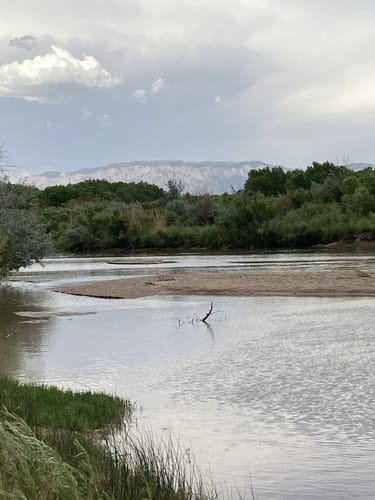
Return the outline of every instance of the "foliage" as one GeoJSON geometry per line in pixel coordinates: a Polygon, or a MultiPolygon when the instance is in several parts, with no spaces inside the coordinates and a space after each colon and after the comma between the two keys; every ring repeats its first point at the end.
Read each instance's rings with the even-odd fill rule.
{"type": "Polygon", "coordinates": [[[245,184],[245,191],[253,194],[257,193],[261,193],[267,196],[272,196],[285,193],[287,176],[283,169],[280,167],[271,168],[266,167],[258,170],[250,170],[248,177],[248,179],[245,184]]]}
{"type": "Polygon", "coordinates": [[[169,179],[167,183],[167,189],[168,189],[167,193],[167,197],[171,200],[173,200],[179,198],[182,194],[184,190],[184,185],[182,181],[180,180],[173,179],[169,179]]]}
{"type": "Polygon", "coordinates": [[[100,180],[87,181],[74,185],[51,187],[39,192],[36,188],[0,182],[0,274],[4,276],[10,269],[16,269],[42,257],[48,250],[48,233],[58,251],[78,252],[110,249],[185,248],[248,248],[303,247],[318,243],[328,243],[337,239],[354,239],[363,231],[375,236],[374,216],[375,210],[375,172],[371,167],[355,173],[345,166],[336,166],[330,162],[320,163],[314,162],[304,170],[285,171],[280,167],[251,170],[243,190],[231,194],[217,195],[197,195],[183,194],[183,182],[170,179],[167,191],[146,183],[112,183],[100,180]]]}
{"type": "Polygon", "coordinates": [[[43,206],[52,206],[57,207],[65,204],[73,200],[82,202],[95,201],[115,201],[128,203],[139,202],[148,202],[157,200],[165,196],[165,192],[158,186],[144,182],[134,183],[115,182],[111,183],[105,180],[89,180],[74,184],[68,184],[66,187],[61,185],[48,187],[41,192],[39,196],[39,200],[43,206]]]}
{"type": "Polygon", "coordinates": [[[40,223],[37,210],[37,196],[38,191],[34,188],[18,184],[14,184],[4,181],[0,181],[0,279],[8,274],[9,271],[18,269],[42,258],[51,249],[49,237],[47,235],[44,226],[40,223]]]}
{"type": "Polygon", "coordinates": [[[276,212],[273,199],[269,199],[263,194],[257,194],[253,196],[247,196],[246,193],[240,193],[235,199],[231,207],[223,221],[223,226],[225,230],[225,237],[227,245],[239,248],[261,247],[265,246],[264,235],[267,222],[274,216],[276,212]]]}
{"type": "MultiPolygon", "coordinates": [[[[336,166],[329,162],[321,163],[314,162],[304,170],[285,171],[280,167],[250,171],[243,190],[229,195],[197,195],[183,194],[183,184],[170,179],[167,192],[157,200],[141,202],[110,201],[110,197],[100,199],[75,201],[42,209],[42,217],[58,249],[68,251],[79,251],[115,248],[131,249],[156,248],[246,248],[303,247],[319,243],[328,243],[337,239],[354,239],[363,231],[375,235],[373,220],[375,211],[375,172],[371,169],[354,172],[343,166],[336,166]]],[[[43,199],[43,191],[38,198],[43,199]]],[[[0,252],[4,245],[0,242],[0,252]]],[[[113,189],[111,184],[106,189],[113,189]]]]}

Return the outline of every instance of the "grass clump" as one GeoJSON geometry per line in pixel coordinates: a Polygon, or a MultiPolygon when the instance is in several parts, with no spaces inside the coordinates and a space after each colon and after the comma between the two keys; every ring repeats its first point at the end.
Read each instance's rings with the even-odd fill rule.
{"type": "Polygon", "coordinates": [[[208,489],[184,452],[170,440],[157,442],[150,436],[141,439],[130,436],[124,428],[120,433],[114,433],[102,441],[95,439],[95,435],[57,429],[33,431],[20,417],[0,411],[0,498],[16,500],[97,500],[101,499],[114,500],[213,500],[219,498],[213,487],[208,489]]]}
{"type": "Polygon", "coordinates": [[[150,435],[144,435],[142,439],[130,431],[126,417],[130,418],[132,407],[128,401],[103,394],[87,393],[74,393],[51,387],[23,384],[7,379],[0,379],[0,499],[26,500],[123,500],[211,500],[219,498],[214,489],[206,486],[194,468],[189,457],[170,439],[157,441],[150,435]]]}
{"type": "Polygon", "coordinates": [[[32,384],[24,384],[8,378],[0,378],[0,408],[4,407],[11,413],[17,414],[31,427],[37,427],[59,428],[82,431],[101,429],[109,425],[119,426],[123,423],[124,417],[130,417],[134,406],[127,400],[103,393],[63,391],[55,387],[32,384]]]}
{"type": "Polygon", "coordinates": [[[35,436],[30,427],[21,419],[8,413],[1,413],[0,430],[0,498],[13,499],[31,499],[50,500],[54,499],[69,500],[81,499],[84,492],[80,488],[78,478],[79,472],[64,462],[57,452],[35,436]]]}

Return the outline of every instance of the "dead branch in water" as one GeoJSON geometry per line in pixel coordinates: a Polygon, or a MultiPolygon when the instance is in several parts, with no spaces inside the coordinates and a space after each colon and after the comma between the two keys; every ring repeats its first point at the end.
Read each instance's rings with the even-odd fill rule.
{"type": "Polygon", "coordinates": [[[208,312],[206,314],[201,320],[202,322],[207,323],[207,320],[212,313],[213,309],[213,302],[211,302],[210,308],[208,312]]]}

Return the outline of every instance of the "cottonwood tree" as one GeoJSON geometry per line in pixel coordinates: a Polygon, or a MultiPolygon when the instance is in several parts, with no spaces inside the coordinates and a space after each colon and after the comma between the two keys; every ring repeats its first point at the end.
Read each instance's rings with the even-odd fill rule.
{"type": "MultiPolygon", "coordinates": [[[[46,233],[44,227],[38,220],[36,208],[38,190],[32,187],[19,184],[12,184],[3,175],[0,179],[0,280],[4,278],[12,270],[17,270],[21,267],[26,266],[44,257],[51,247],[49,237],[46,233]]],[[[6,154],[4,148],[0,146],[0,172],[5,170],[6,164],[6,154]]]]}

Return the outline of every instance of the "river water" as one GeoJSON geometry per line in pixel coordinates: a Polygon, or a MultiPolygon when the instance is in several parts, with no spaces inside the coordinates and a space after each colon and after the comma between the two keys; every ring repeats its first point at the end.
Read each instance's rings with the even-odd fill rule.
{"type": "Polygon", "coordinates": [[[374,298],[218,297],[152,297],[128,300],[108,300],[64,295],[52,291],[53,286],[68,282],[149,275],[162,272],[239,270],[334,269],[342,268],[375,269],[375,256],[365,254],[271,253],[267,254],[202,256],[194,255],[167,256],[165,264],[112,265],[107,258],[54,258],[20,271],[18,278],[0,289],[0,372],[22,380],[49,383],[64,387],[115,392],[139,403],[138,426],[159,435],[172,432],[188,455],[192,449],[196,461],[205,476],[211,477],[225,491],[239,491],[249,498],[250,477],[258,499],[375,499],[375,371],[374,298]],[[212,299],[215,308],[209,326],[194,320],[208,310],[212,299]]]}

